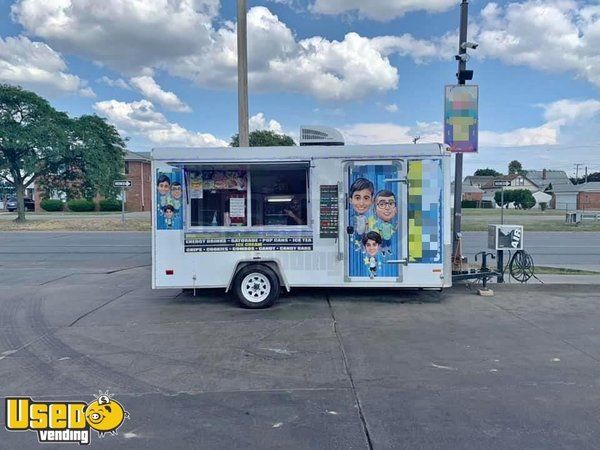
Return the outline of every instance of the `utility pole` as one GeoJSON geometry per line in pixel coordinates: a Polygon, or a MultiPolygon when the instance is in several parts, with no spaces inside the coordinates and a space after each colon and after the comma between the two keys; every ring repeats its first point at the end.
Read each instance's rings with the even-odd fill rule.
{"type": "Polygon", "coordinates": [[[588,181],[588,166],[585,166],[585,182],[587,185],[588,181]]]}
{"type": "Polygon", "coordinates": [[[579,171],[579,167],[584,165],[580,163],[576,163],[575,165],[576,169],[576,184],[579,184],[578,173],[579,171]]]}
{"type": "Polygon", "coordinates": [[[240,147],[249,147],[249,129],[248,106],[248,71],[247,48],[247,0],[237,0],[237,45],[238,67],[238,112],[239,144],[240,147]]]}
{"type": "MultiPolygon", "coordinates": [[[[455,178],[454,201],[454,214],[453,227],[454,231],[453,248],[453,261],[455,266],[462,262],[461,233],[462,203],[463,154],[459,151],[455,156],[455,178]]],[[[466,59],[467,47],[464,45],[467,41],[468,13],[468,0],[462,0],[460,22],[459,45],[457,58],[458,62],[458,69],[457,76],[459,85],[465,85],[465,80],[463,76],[466,70],[466,59]]]]}

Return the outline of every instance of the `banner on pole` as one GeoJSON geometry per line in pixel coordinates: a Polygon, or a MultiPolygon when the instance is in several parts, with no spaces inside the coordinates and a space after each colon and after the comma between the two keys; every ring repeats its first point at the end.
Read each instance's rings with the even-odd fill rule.
{"type": "Polygon", "coordinates": [[[479,93],[477,85],[447,85],[445,89],[444,141],[445,144],[449,146],[451,151],[457,153],[476,153],[478,150],[478,95],[479,93]]]}

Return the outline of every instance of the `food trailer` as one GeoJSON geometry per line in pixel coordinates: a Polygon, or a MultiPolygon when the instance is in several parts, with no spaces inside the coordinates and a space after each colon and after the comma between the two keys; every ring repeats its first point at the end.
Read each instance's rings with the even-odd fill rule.
{"type": "Polygon", "coordinates": [[[451,286],[450,175],[450,154],[439,144],[407,145],[265,147],[239,148],[159,148],[153,150],[152,285],[154,289],[186,289],[223,288],[234,293],[243,307],[262,308],[273,305],[282,289],[289,291],[295,287],[408,288],[442,289],[451,286]]]}

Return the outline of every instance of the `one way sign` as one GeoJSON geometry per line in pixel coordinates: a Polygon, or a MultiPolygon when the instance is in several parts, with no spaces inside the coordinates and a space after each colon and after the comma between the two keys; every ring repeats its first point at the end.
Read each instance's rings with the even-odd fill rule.
{"type": "Polygon", "coordinates": [[[114,187],[131,187],[132,185],[132,181],[130,180],[115,180],[113,183],[114,187]]]}

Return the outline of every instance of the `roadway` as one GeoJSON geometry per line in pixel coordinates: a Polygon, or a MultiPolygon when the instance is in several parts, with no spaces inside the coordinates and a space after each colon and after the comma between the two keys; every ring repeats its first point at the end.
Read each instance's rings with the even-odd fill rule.
{"type": "MultiPolygon", "coordinates": [[[[525,232],[524,239],[524,249],[533,256],[535,264],[540,266],[563,267],[596,271],[600,272],[600,232],[525,232]]],[[[487,232],[464,232],[463,237],[463,254],[469,257],[469,262],[474,262],[474,253],[487,249],[487,232]]]]}

